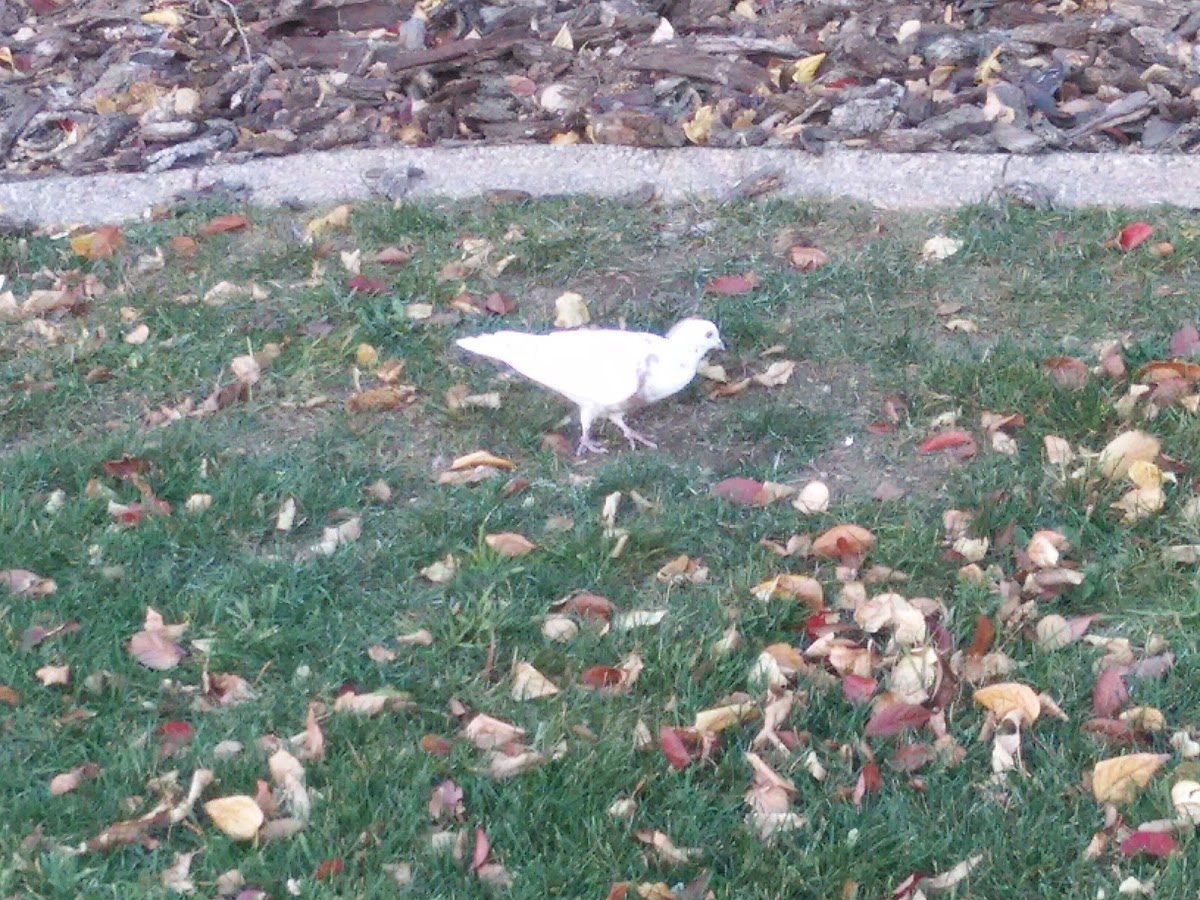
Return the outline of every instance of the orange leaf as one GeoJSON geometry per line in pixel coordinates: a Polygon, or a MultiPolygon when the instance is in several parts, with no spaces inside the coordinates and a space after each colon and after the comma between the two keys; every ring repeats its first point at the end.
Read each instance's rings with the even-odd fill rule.
{"type": "Polygon", "coordinates": [[[875,538],[871,532],[860,526],[846,523],[832,527],[814,540],[812,549],[815,554],[828,558],[841,559],[860,556],[868,551],[873,545],[875,538]]]}
{"type": "Polygon", "coordinates": [[[756,288],[760,280],[752,274],[742,275],[728,274],[715,277],[705,285],[705,292],[710,294],[723,295],[738,295],[748,293],[756,288]]]}
{"type": "Polygon", "coordinates": [[[960,430],[948,430],[929,437],[918,445],[918,451],[923,454],[931,453],[946,450],[954,450],[956,456],[962,457],[973,455],[975,451],[975,443],[970,434],[960,430]]]}
{"type": "Polygon", "coordinates": [[[199,232],[203,237],[242,229],[249,225],[249,220],[244,214],[226,214],[215,217],[204,225],[199,232]]]}
{"type": "Polygon", "coordinates": [[[799,245],[794,245],[788,249],[788,261],[792,267],[802,272],[807,272],[824,265],[828,262],[828,255],[818,248],[799,245]]]}
{"type": "Polygon", "coordinates": [[[967,658],[978,659],[984,655],[990,646],[994,637],[994,627],[990,619],[984,615],[979,615],[976,620],[975,630],[972,641],[965,654],[967,658]]]}
{"type": "Polygon", "coordinates": [[[758,499],[763,488],[762,483],[752,479],[741,477],[730,477],[719,482],[711,487],[711,492],[715,495],[730,502],[742,505],[753,505],[758,499]]]}
{"type": "Polygon", "coordinates": [[[72,250],[79,256],[89,260],[97,260],[111,257],[118,250],[126,246],[118,226],[107,225],[99,228],[95,231],[77,235],[71,238],[70,243],[72,250]]]}

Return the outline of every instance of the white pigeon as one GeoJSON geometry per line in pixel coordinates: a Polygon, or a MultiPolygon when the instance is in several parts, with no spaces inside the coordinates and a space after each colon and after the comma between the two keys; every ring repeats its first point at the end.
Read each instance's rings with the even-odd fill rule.
{"type": "Polygon", "coordinates": [[[615,424],[633,447],[639,442],[652,448],[656,446],[650,439],[629,427],[625,421],[626,414],[676,394],[690,384],[707,352],[725,349],[717,328],[711,321],[690,317],[675,324],[664,337],[650,333],[604,329],[554,332],[544,335],[504,331],[458,339],[457,345],[470,352],[503,362],[529,379],[557,393],[578,405],[582,432],[576,453],[607,451],[591,438],[591,426],[595,419],[605,417],[615,424]]]}

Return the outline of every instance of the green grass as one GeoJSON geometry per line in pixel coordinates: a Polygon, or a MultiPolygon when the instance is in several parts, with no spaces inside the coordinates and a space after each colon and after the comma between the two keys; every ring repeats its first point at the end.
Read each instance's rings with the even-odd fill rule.
{"type": "MultiPolygon", "coordinates": [[[[1030,614],[1101,615],[1089,633],[1129,639],[1137,653],[1160,634],[1178,659],[1161,679],[1129,680],[1131,704],[1160,708],[1169,726],[1141,748],[1173,754],[1159,774],[1122,812],[1127,825],[1171,816],[1170,784],[1197,771],[1167,744],[1171,731],[1198,728],[1200,579],[1194,567],[1162,565],[1163,547],[1200,540],[1181,510],[1192,493],[1200,431],[1193,416],[1175,408],[1144,424],[1182,466],[1162,514],[1126,525],[1108,508],[1125,487],[1058,477],[1043,464],[1042,437],[1053,434],[1096,451],[1127,426],[1113,407],[1128,385],[1093,378],[1077,393],[1058,388],[1040,367],[1044,357],[1068,352],[1094,364],[1093,343],[1123,337],[1128,370],[1166,355],[1169,334],[1195,314],[1186,301],[1197,277],[1196,221],[1175,210],[1146,213],[1174,254],[1122,253],[1104,244],[1132,216],[984,208],[910,218],[863,209],[781,203],[655,208],[569,200],[492,206],[363,206],[318,250],[299,241],[308,215],[254,212],[250,229],[201,239],[192,259],[166,247],[223,210],[204,205],[125,231],[126,249],[113,259],[85,262],[49,236],[0,237],[0,268],[18,301],[65,269],[94,274],[107,290],[86,308],[33,331],[23,321],[0,323],[0,568],[27,568],[58,583],[49,597],[0,596],[0,682],[20,696],[0,717],[0,895],[43,897],[168,896],[159,876],[179,852],[199,850],[190,871],[204,897],[227,869],[280,897],[295,878],[302,896],[393,897],[385,863],[410,863],[415,897],[469,897],[496,894],[430,844],[429,792],[447,777],[464,789],[464,827],[483,826],[517,897],[604,897],[614,881],[685,883],[706,870],[717,898],[838,897],[854,881],[861,896],[884,896],[913,871],[942,872],[976,852],[986,856],[953,896],[1112,896],[1124,876],[1153,879],[1158,896],[1185,896],[1196,880],[1193,836],[1169,859],[1082,856],[1105,816],[1082,782],[1097,760],[1122,752],[1082,733],[1101,649],[1082,642],[1049,654],[1018,624],[997,624],[996,644],[1020,666],[1012,677],[1054,696],[1071,721],[1042,716],[1022,743],[1026,773],[989,786],[991,745],[975,741],[985,717],[960,683],[945,708],[949,732],[966,750],[958,766],[930,765],[914,779],[886,765],[900,738],[870,738],[884,787],[851,804],[869,709],[850,705],[836,686],[801,676],[788,727],[804,733],[829,775],[818,783],[804,768],[805,751],[762,756],[797,786],[793,807],[807,822],[766,848],[745,824],[752,723],[726,730],[712,759],[676,772],[656,749],[634,749],[634,726],[683,725],[740,690],[763,647],[783,641],[804,649],[807,608],[751,598],[750,587],[785,570],[816,575],[832,604],[840,593],[833,564],[813,558],[779,559],[759,543],[853,521],[878,537],[867,561],[905,572],[904,595],[939,599],[955,650],[969,644],[977,615],[998,616],[1000,597],[963,579],[942,545],[942,510],[967,509],[994,543],[980,565],[1013,577],[1017,567],[998,535],[1022,548],[1038,528],[1062,531],[1086,580],[1030,614]],[[661,449],[629,453],[605,430],[615,453],[577,463],[540,448],[545,432],[578,428],[568,406],[453,350],[453,337],[493,327],[548,328],[561,291],[582,292],[597,321],[658,329],[691,312],[716,319],[730,349],[718,359],[735,379],[782,357],[798,363],[789,384],[712,401],[699,386],[637,418],[661,449]],[[151,778],[210,767],[218,779],[204,798],[251,793],[268,772],[260,738],[298,734],[310,703],[321,703],[326,756],[306,763],[313,813],[300,834],[257,847],[228,840],[198,807],[183,823],[106,854],[64,852],[152,806],[151,778]],[[530,747],[566,755],[507,781],[494,781],[450,710],[453,701],[525,728],[530,747]],[[579,589],[604,594],[623,610],[667,607],[661,625],[550,642],[540,632],[549,605],[579,589]],[[348,414],[358,344],[400,360],[417,399],[403,410],[348,414]],[[713,497],[711,485],[733,474],[800,486],[821,477],[834,491],[831,510],[805,519],[787,503],[745,509],[713,497]],[[146,424],[153,411],[199,402],[228,377],[228,361],[274,342],[282,349],[246,402],[160,427],[146,424]],[[104,473],[102,463],[125,455],[147,460],[146,483],[174,512],[118,530],[93,480],[133,503],[139,489],[104,473]],[[124,649],[150,605],[186,628],[187,658],[169,672],[144,669],[124,649]],[[511,459],[526,488],[506,497],[506,476],[458,488],[434,483],[455,457],[482,447],[511,459]],[[407,306],[430,302],[440,316],[461,290],[512,295],[519,307],[505,319],[408,319],[407,306]],[[339,253],[391,245],[413,253],[407,267],[362,266],[389,287],[377,296],[350,291],[339,253]],[[956,411],[981,451],[963,464],[916,452],[936,416],[956,411]],[[203,671],[244,676],[258,697],[218,712],[195,709],[203,671]],[[514,255],[504,272],[439,280],[467,237],[492,240],[495,258],[514,255]],[[616,665],[636,651],[646,666],[630,692],[607,697],[578,686],[585,668],[616,665]],[[343,687],[404,692],[408,705],[369,719],[328,711],[343,687]],[[1016,456],[993,454],[977,425],[983,411],[1022,413],[1016,456]],[[807,274],[790,271],[771,243],[781,229],[828,252],[830,264],[807,274]],[[513,662],[529,661],[562,689],[557,697],[518,703],[510,695],[513,662]],[[634,838],[639,829],[660,830],[699,858],[664,868],[634,838]],[[324,528],[354,515],[362,517],[362,537],[327,556],[305,556],[324,528]],[[680,553],[703,559],[711,574],[703,585],[665,585],[654,573],[680,553]],[[500,410],[448,410],[443,395],[453,384],[502,394],[500,410]],[[754,292],[729,298],[703,292],[714,274],[748,272],[761,278],[754,292]],[[524,533],[538,548],[520,559],[499,558],[483,539],[499,531],[524,533]],[[199,300],[219,281],[261,285],[267,296],[209,305],[199,300]],[[614,559],[599,510],[616,490],[627,547],[614,559]],[[101,771],[70,794],[50,796],[50,778],[89,761],[101,771]],[[193,738],[175,757],[160,757],[157,727],[186,720],[193,738]],[[963,250],[941,263],[921,260],[921,244],[937,232],[963,239],[963,250]],[[417,573],[445,553],[457,557],[457,578],[439,587],[417,573]],[[71,620],[80,628],[23,651],[22,633],[71,620]],[[979,330],[950,334],[935,309],[953,301],[979,330]],[[872,431],[894,394],[907,397],[892,431],[872,431]],[[43,688],[34,671],[70,665],[69,685],[43,688]],[[708,649],[733,623],[742,646],[718,659],[708,649]],[[274,528],[279,505],[290,495],[299,511],[291,532],[274,528]],[[605,814],[611,803],[638,791],[631,821],[605,814]],[[446,759],[419,749],[425,734],[451,740],[446,759]],[[133,318],[152,334],[140,347],[121,341],[133,318]],[[143,272],[136,261],[161,245],[167,265],[143,272]],[[395,643],[420,627],[434,636],[430,648],[395,643]],[[898,501],[871,497],[883,480],[907,489],[898,501]],[[246,748],[230,760],[215,759],[212,748],[233,739],[246,748]],[[381,503],[363,490],[382,477],[394,495],[381,503]],[[204,513],[183,510],[197,492],[214,498],[204,513]],[[344,867],[326,881],[312,876],[330,858],[344,867]],[[371,646],[394,649],[394,661],[374,663],[371,646]]],[[[361,387],[375,386],[372,366],[360,366],[361,387]]]]}

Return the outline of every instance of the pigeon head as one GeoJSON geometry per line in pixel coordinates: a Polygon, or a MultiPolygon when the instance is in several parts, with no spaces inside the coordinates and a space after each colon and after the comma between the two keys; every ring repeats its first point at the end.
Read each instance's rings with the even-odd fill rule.
{"type": "Polygon", "coordinates": [[[693,350],[698,360],[711,350],[724,350],[725,346],[721,338],[716,325],[710,321],[697,318],[688,318],[680,321],[668,331],[666,338],[674,344],[693,350]]]}

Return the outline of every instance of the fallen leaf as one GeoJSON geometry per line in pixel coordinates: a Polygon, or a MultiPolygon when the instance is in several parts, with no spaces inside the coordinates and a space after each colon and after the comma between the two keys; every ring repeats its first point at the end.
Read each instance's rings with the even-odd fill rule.
{"type": "Polygon", "coordinates": [[[416,398],[416,389],[406,385],[387,385],[355,392],[349,395],[345,402],[345,410],[352,413],[399,409],[412,403],[416,398]]]}
{"type": "Polygon", "coordinates": [[[234,840],[249,841],[255,838],[265,819],[263,811],[253,797],[242,795],[233,795],[208,801],[204,805],[204,810],[219,830],[234,840]]]}
{"type": "Polygon", "coordinates": [[[973,438],[969,433],[959,430],[949,430],[934,435],[920,442],[917,447],[919,453],[925,454],[948,450],[953,451],[953,455],[960,458],[971,456],[975,451],[975,443],[973,438]]]}
{"type": "Polygon", "coordinates": [[[164,671],[175,667],[186,656],[186,651],[176,641],[187,625],[166,625],[160,614],[148,606],[143,630],[138,632],[131,638],[126,647],[127,652],[142,665],[153,670],[164,671]]]}
{"type": "Polygon", "coordinates": [[[1187,323],[1175,331],[1171,336],[1169,343],[1169,351],[1172,356],[1179,357],[1184,359],[1200,355],[1200,330],[1192,323],[1187,323]]]}
{"type": "Polygon", "coordinates": [[[937,235],[927,240],[922,247],[921,254],[922,258],[927,261],[938,260],[943,260],[957,253],[963,247],[963,241],[942,235],[937,235]]]}
{"type": "Polygon", "coordinates": [[[976,690],[973,695],[974,701],[994,714],[998,719],[1002,719],[1012,712],[1018,712],[1024,724],[1031,724],[1037,720],[1041,710],[1041,703],[1035,691],[1027,685],[1015,682],[1007,682],[992,685],[976,690]]]}
{"type": "Polygon", "coordinates": [[[931,711],[922,705],[896,702],[877,708],[865,726],[864,733],[866,737],[884,737],[896,735],[907,729],[916,730],[924,726],[931,716],[931,711]]]}
{"type": "Polygon", "coordinates": [[[1118,234],[1117,243],[1121,250],[1128,251],[1138,246],[1150,237],[1153,232],[1153,228],[1145,222],[1138,221],[1125,226],[1118,234]]]}
{"type": "Polygon", "coordinates": [[[583,297],[577,293],[568,291],[560,295],[555,301],[555,312],[554,327],[559,328],[576,328],[586,324],[590,321],[590,317],[587,304],[583,297]]]}
{"type": "Polygon", "coordinates": [[[493,534],[486,534],[484,540],[486,546],[498,555],[505,558],[516,558],[527,554],[536,549],[536,545],[520,534],[508,532],[493,534]]]}
{"type": "Polygon", "coordinates": [[[1126,803],[1133,799],[1138,789],[1147,785],[1157,770],[1170,758],[1169,754],[1137,753],[1103,760],[1097,763],[1092,772],[1092,792],[1099,803],[1126,803]]]}
{"type": "Polygon", "coordinates": [[[1177,849],[1177,843],[1173,835],[1164,832],[1143,830],[1139,830],[1134,832],[1120,842],[1119,851],[1125,856],[1134,856],[1140,854],[1158,857],[1167,857],[1177,849]]]}
{"type": "Polygon", "coordinates": [[[554,684],[532,665],[526,662],[519,662],[516,666],[511,694],[514,700],[521,701],[537,699],[558,694],[559,690],[554,684]]]}
{"type": "Polygon", "coordinates": [[[79,766],[74,767],[68,771],[54,776],[49,783],[49,791],[52,796],[58,796],[76,790],[83,781],[97,776],[101,770],[96,763],[86,763],[79,766]]]}
{"type": "Polygon", "coordinates": [[[73,252],[80,257],[93,261],[112,257],[116,252],[124,247],[125,243],[119,227],[114,225],[105,225],[93,231],[77,235],[71,238],[69,243],[73,252]]]}
{"type": "Polygon", "coordinates": [[[1092,691],[1092,714],[1101,718],[1111,717],[1129,701],[1129,696],[1119,669],[1111,666],[1104,669],[1097,679],[1092,691]]]}
{"type": "Polygon", "coordinates": [[[249,219],[244,214],[224,214],[213,218],[200,228],[199,234],[205,237],[246,228],[249,224],[249,219]]]}
{"type": "Polygon", "coordinates": [[[756,276],[750,275],[727,274],[714,277],[704,287],[705,293],[724,296],[731,296],[745,294],[754,290],[759,285],[759,280],[756,276]]]}
{"type": "Polygon", "coordinates": [[[692,756],[674,728],[663,726],[659,728],[658,744],[661,751],[671,767],[677,769],[683,769],[692,763],[692,756]]]}
{"type": "Polygon", "coordinates": [[[71,666],[43,666],[34,673],[34,677],[42,683],[47,688],[51,688],[55,685],[67,684],[71,682],[71,666]]]}
{"type": "Polygon", "coordinates": [[[859,558],[869,551],[874,543],[875,537],[870,531],[855,524],[841,524],[828,529],[813,541],[812,550],[815,554],[828,558],[844,560],[851,558],[859,558]]]}
{"type": "Polygon", "coordinates": [[[818,248],[798,245],[794,245],[787,250],[788,260],[790,266],[802,272],[807,272],[824,265],[828,262],[828,255],[818,248]]]}
{"type": "Polygon", "coordinates": [[[32,571],[21,569],[6,569],[0,571],[0,586],[19,596],[46,596],[55,592],[57,587],[54,579],[42,578],[32,571]]]}
{"type": "Polygon", "coordinates": [[[1131,430],[1122,433],[1110,441],[1098,455],[1098,464],[1101,474],[1111,480],[1118,480],[1125,477],[1134,463],[1139,461],[1152,462],[1156,459],[1161,449],[1160,441],[1142,430],[1131,430]]]}

